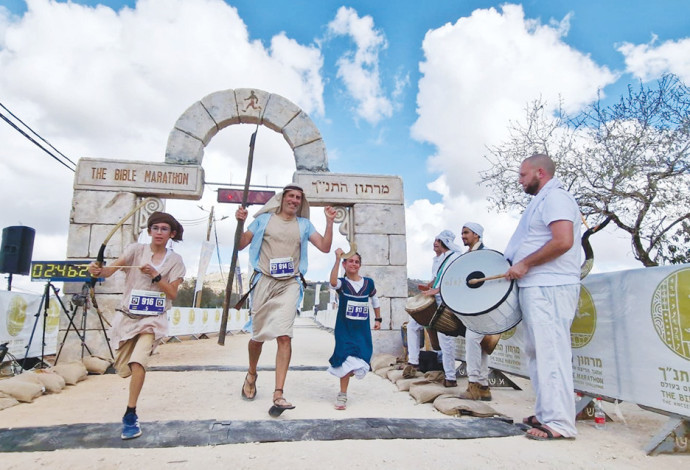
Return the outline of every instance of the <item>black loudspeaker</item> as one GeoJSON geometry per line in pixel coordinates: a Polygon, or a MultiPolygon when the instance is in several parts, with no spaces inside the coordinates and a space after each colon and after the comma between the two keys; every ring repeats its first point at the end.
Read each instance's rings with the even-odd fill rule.
{"type": "Polygon", "coordinates": [[[28,275],[31,269],[31,263],[35,231],[33,228],[25,226],[11,226],[3,229],[2,236],[2,243],[0,247],[0,272],[13,274],[28,275]]]}

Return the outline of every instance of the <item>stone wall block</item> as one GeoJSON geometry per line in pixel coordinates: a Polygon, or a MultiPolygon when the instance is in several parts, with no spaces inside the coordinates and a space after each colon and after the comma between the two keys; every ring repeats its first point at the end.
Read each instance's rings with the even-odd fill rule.
{"type": "Polygon", "coordinates": [[[355,204],[355,233],[360,234],[394,234],[405,235],[405,228],[404,205],[365,204],[355,204]]]}
{"type": "Polygon", "coordinates": [[[193,164],[202,165],[204,150],[204,143],[200,140],[178,129],[174,128],[169,134],[165,156],[165,162],[172,164],[193,164]]]}
{"type": "Polygon", "coordinates": [[[270,94],[264,91],[256,89],[234,89],[240,123],[259,124],[261,123],[261,118],[268,103],[270,94]]]}
{"type": "Polygon", "coordinates": [[[239,114],[237,108],[237,103],[234,90],[230,89],[211,93],[202,99],[201,103],[211,117],[215,122],[219,130],[231,125],[240,123],[239,114]]]}
{"type": "Polygon", "coordinates": [[[89,259],[89,244],[91,232],[91,225],[79,224],[70,224],[68,231],[68,237],[67,256],[68,258],[89,259]]]}
{"type": "Polygon", "coordinates": [[[322,139],[320,132],[306,113],[300,112],[297,116],[284,127],[282,131],[285,139],[289,144],[292,149],[322,139]]]}
{"type": "Polygon", "coordinates": [[[323,139],[319,139],[304,145],[302,145],[293,149],[296,166],[297,171],[303,170],[317,172],[328,172],[328,161],[326,147],[323,139]]]}
{"type": "Polygon", "coordinates": [[[406,245],[406,239],[405,235],[390,235],[389,237],[390,256],[389,260],[391,265],[400,266],[407,266],[406,245]]]}
{"type": "Polygon", "coordinates": [[[180,116],[175,124],[175,128],[192,136],[199,140],[206,146],[212,137],[217,133],[219,129],[215,121],[201,102],[197,102],[192,105],[180,116]]]}
{"type": "Polygon", "coordinates": [[[388,237],[385,235],[363,234],[356,235],[357,250],[362,256],[365,265],[381,265],[383,266],[388,264],[389,250],[388,237]]]}
{"type": "Polygon", "coordinates": [[[271,94],[263,114],[262,120],[262,124],[276,132],[282,132],[283,128],[296,116],[300,113],[300,108],[290,101],[279,95],[275,94],[271,94]]]}
{"type": "MultiPolygon", "coordinates": [[[[122,253],[125,247],[135,241],[132,235],[133,227],[131,224],[125,224],[117,229],[107,244],[104,254],[104,258],[118,258],[122,253]]],[[[110,232],[115,225],[92,225],[91,234],[89,245],[89,258],[96,258],[105,238],[110,232]]]]}
{"type": "Polygon", "coordinates": [[[136,194],[128,192],[102,191],[75,191],[73,196],[70,220],[71,224],[91,224],[95,223],[106,224],[116,224],[135,206],[136,200],[136,194]]]}
{"type": "Polygon", "coordinates": [[[403,267],[391,266],[373,266],[365,264],[360,271],[362,275],[374,279],[377,290],[378,296],[407,298],[407,282],[406,271],[403,267]]]}
{"type": "Polygon", "coordinates": [[[407,298],[396,298],[391,300],[391,327],[398,330],[401,328],[403,323],[409,321],[410,317],[411,318],[405,309],[407,298]]]}

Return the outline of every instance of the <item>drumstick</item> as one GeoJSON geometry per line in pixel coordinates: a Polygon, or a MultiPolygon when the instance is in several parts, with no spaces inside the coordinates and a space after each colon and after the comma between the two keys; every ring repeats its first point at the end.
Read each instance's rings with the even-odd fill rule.
{"type": "Polygon", "coordinates": [[[474,285],[480,282],[499,279],[504,278],[505,274],[500,274],[496,275],[482,278],[478,278],[472,279],[466,282],[470,285],[474,285]]]}

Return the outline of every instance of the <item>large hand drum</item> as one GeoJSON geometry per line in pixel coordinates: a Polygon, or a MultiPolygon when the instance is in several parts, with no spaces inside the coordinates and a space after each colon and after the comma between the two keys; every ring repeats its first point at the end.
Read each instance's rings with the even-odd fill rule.
{"type": "Polygon", "coordinates": [[[468,284],[470,280],[493,276],[505,273],[511,265],[498,251],[483,249],[466,253],[451,261],[441,277],[440,294],[444,304],[454,312],[467,328],[479,334],[497,334],[509,330],[520,322],[522,317],[518,302],[517,288],[512,281],[501,279],[483,281],[476,284],[468,284]]]}
{"type": "Polygon", "coordinates": [[[434,296],[426,296],[420,293],[407,299],[405,309],[408,314],[418,323],[423,326],[428,327],[433,316],[436,310],[436,305],[434,296]]]}

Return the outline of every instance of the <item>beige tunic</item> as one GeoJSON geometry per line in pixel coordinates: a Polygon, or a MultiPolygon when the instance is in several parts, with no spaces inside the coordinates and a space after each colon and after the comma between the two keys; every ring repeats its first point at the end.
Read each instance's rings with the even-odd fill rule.
{"type": "Polygon", "coordinates": [[[276,215],[272,215],[266,227],[260,252],[259,267],[262,273],[253,292],[252,303],[252,339],[261,342],[283,336],[292,337],[300,290],[299,281],[295,276],[279,279],[270,277],[270,259],[293,257],[294,267],[294,272],[298,273],[300,257],[300,241],[299,226],[297,220],[286,221],[276,215]]]}
{"type": "MultiPolygon", "coordinates": [[[[160,292],[161,290],[157,283],[152,283],[150,277],[136,268],[127,269],[125,280],[125,288],[119,310],[116,314],[110,332],[110,341],[114,349],[118,349],[121,343],[136,336],[141,333],[153,333],[157,344],[168,334],[168,325],[166,313],[154,316],[129,316],[122,312],[128,312],[130,293],[135,289],[160,292]]],[[[149,263],[155,266],[164,281],[169,282],[184,278],[185,268],[181,256],[169,249],[163,262],[157,266],[151,261],[153,255],[149,244],[134,243],[127,246],[121,258],[125,260],[125,265],[132,266],[141,266],[149,263]]],[[[166,298],[165,312],[172,306],[172,300],[166,298]]]]}

